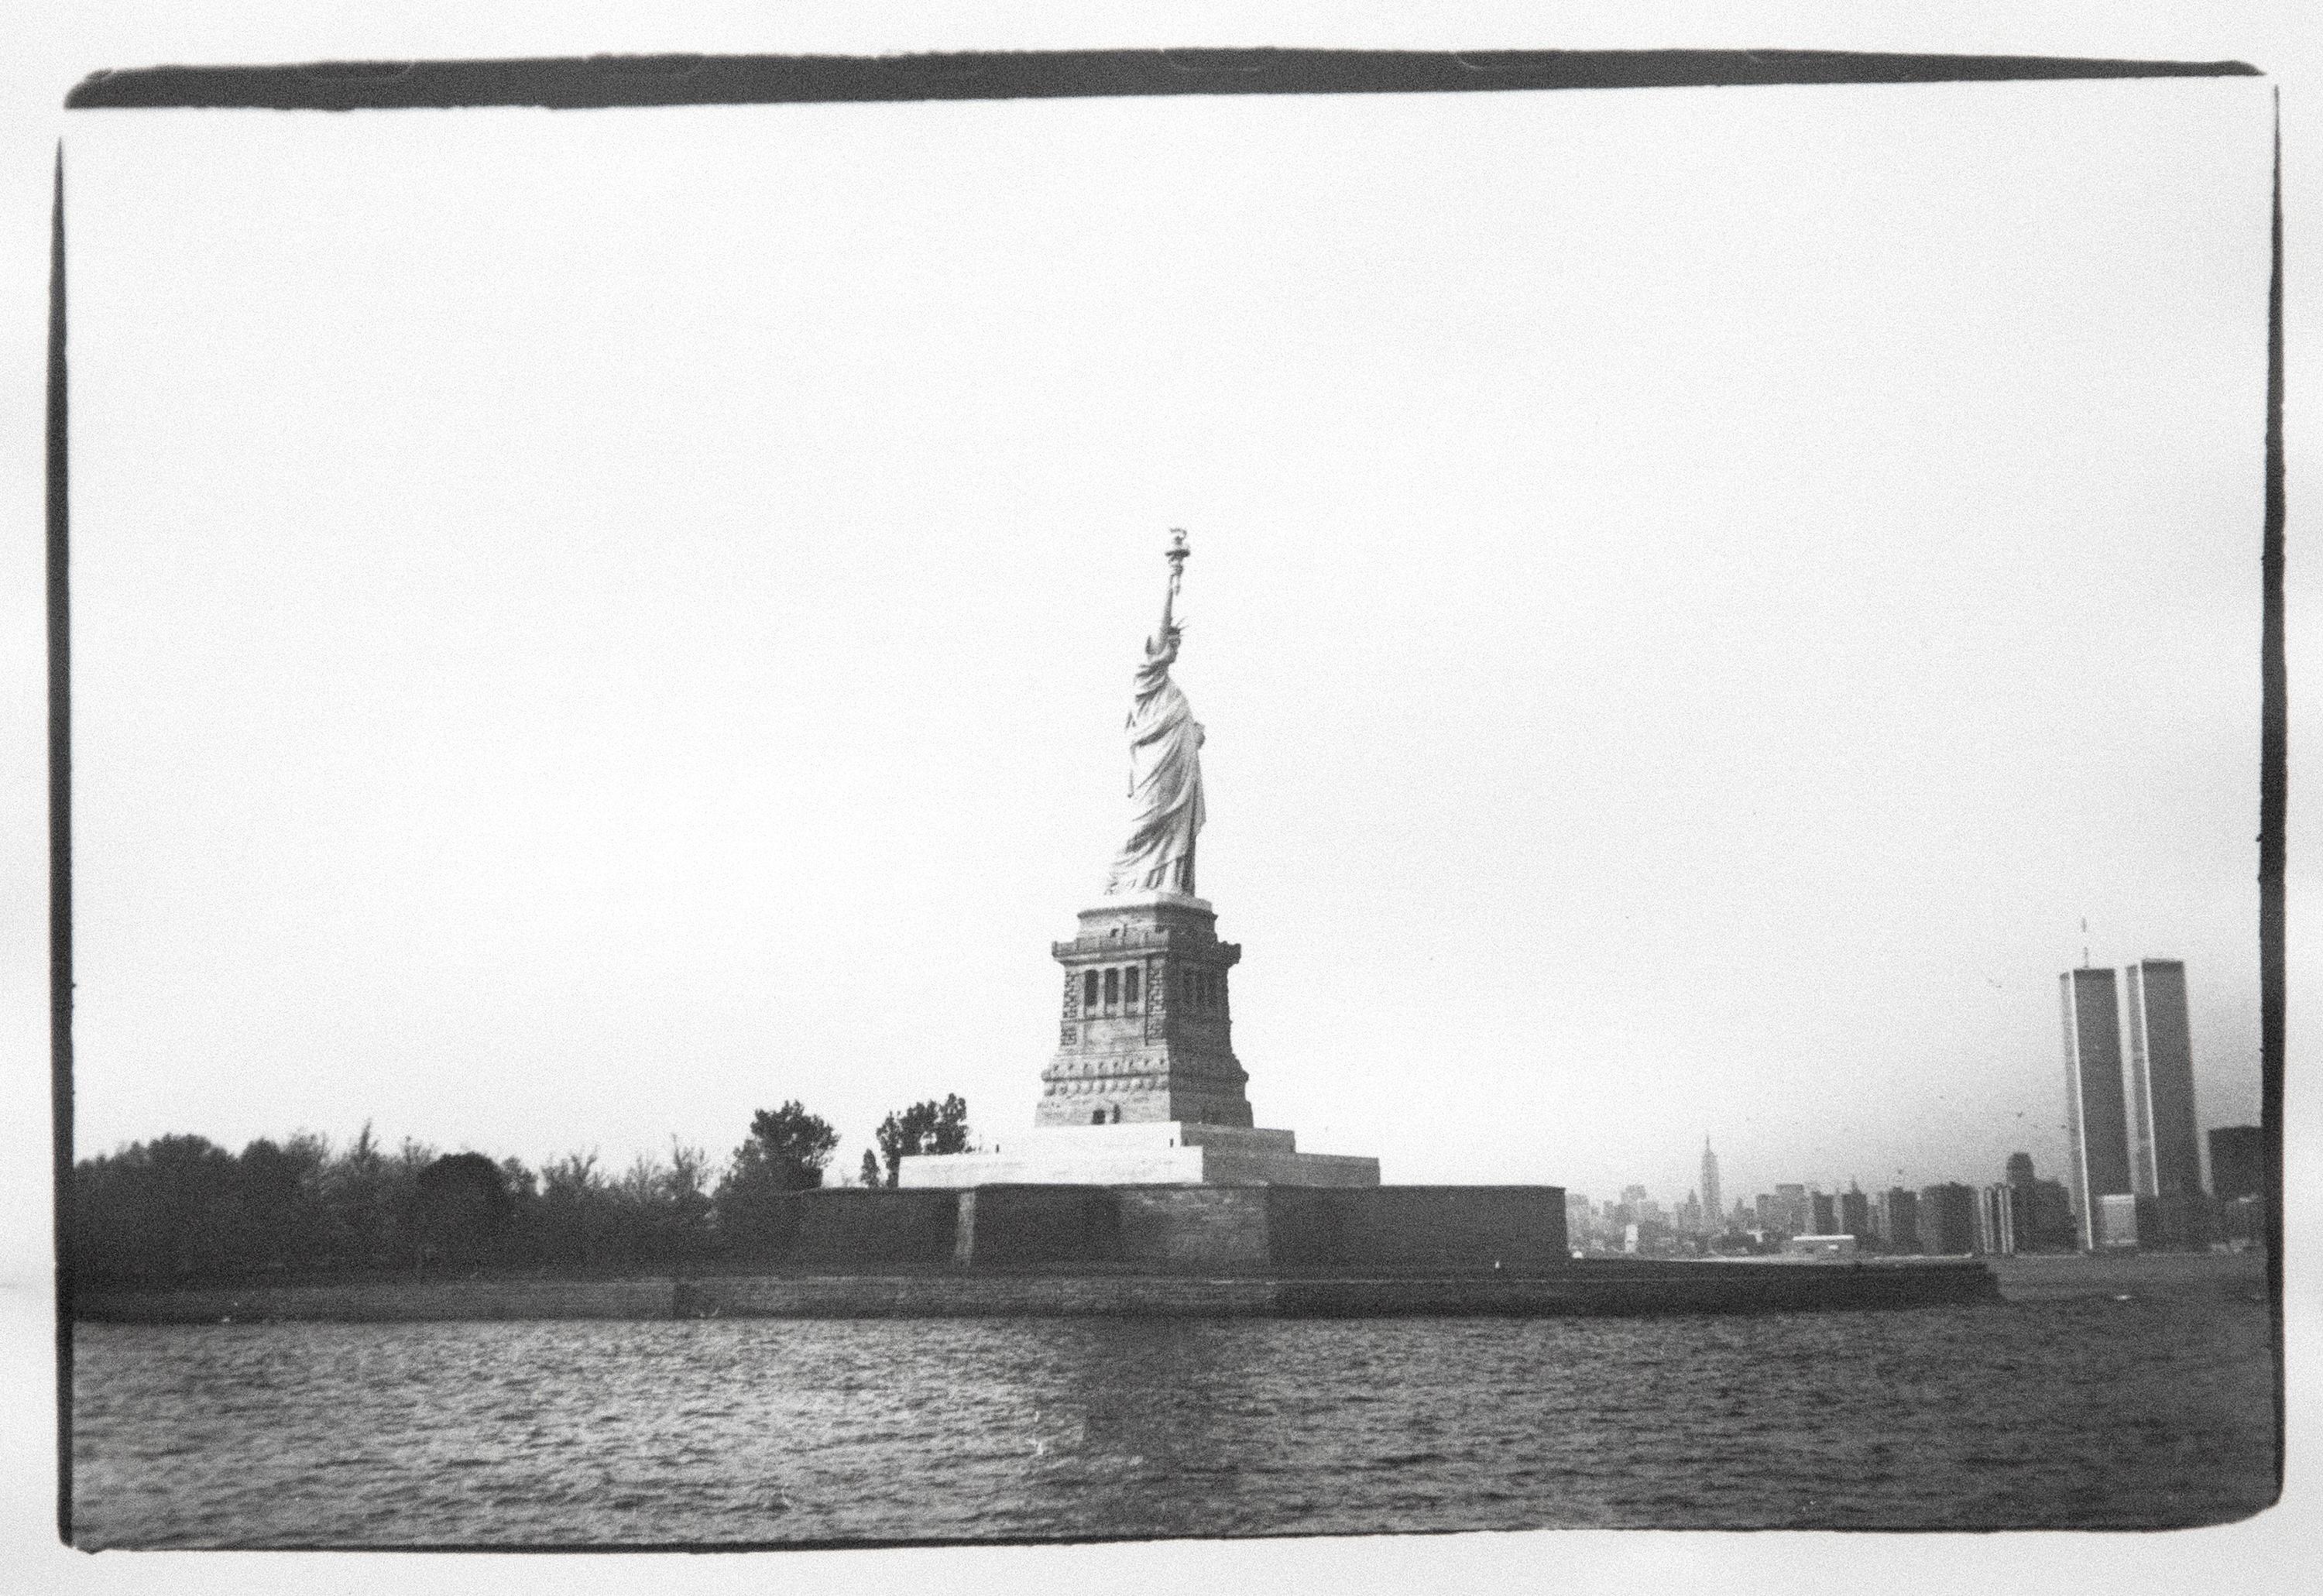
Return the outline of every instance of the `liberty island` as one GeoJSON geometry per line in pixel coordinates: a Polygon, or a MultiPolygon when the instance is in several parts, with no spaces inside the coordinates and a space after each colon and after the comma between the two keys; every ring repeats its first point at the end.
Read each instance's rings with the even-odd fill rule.
{"type": "Polygon", "coordinates": [[[1207,819],[1199,759],[1206,732],[1172,672],[1184,645],[1177,603],[1189,552],[1181,530],[1165,552],[1171,571],[1159,623],[1143,646],[1124,726],[1129,766],[1124,828],[1095,902],[1079,912],[1077,934],[1049,948],[1063,976],[1057,1037],[1032,1124],[973,1151],[899,1154],[889,1186],[797,1187],[763,1195],[723,1267],[695,1272],[658,1269],[597,1280],[524,1276],[225,1283],[215,1289],[86,1291],[76,1303],[80,1317],[132,1321],[1004,1316],[1270,1317],[1694,1313],[1915,1306],[1992,1299],[1997,1284],[1981,1262],[1910,1258],[1845,1263],[1582,1258],[1571,1251],[1565,1189],[1554,1185],[1386,1185],[1376,1157],[1300,1151],[1292,1130],[1257,1126],[1232,1038],[1231,985],[1244,949],[1217,937],[1216,907],[1198,893],[1198,843],[1207,819]]]}

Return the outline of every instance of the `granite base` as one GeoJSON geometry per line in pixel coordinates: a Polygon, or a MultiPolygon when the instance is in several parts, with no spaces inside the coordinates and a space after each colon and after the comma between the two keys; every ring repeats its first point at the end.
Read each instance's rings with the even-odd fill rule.
{"type": "Polygon", "coordinates": [[[990,1148],[971,1153],[906,1156],[900,1163],[898,1185],[904,1188],[962,1189],[992,1185],[1132,1186],[1154,1185],[1368,1188],[1381,1185],[1376,1158],[1299,1152],[1293,1132],[1180,1121],[1099,1125],[1038,1127],[1004,1136],[990,1148]]]}

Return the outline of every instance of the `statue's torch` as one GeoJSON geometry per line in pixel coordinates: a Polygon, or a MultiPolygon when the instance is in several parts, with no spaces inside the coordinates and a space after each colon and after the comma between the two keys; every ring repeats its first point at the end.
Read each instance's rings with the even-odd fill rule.
{"type": "Polygon", "coordinates": [[[1179,593],[1185,563],[1191,553],[1186,546],[1187,534],[1184,529],[1172,527],[1171,532],[1171,545],[1164,553],[1171,567],[1165,601],[1159,642],[1164,647],[1175,627],[1172,618],[1175,601],[1179,593]]]}

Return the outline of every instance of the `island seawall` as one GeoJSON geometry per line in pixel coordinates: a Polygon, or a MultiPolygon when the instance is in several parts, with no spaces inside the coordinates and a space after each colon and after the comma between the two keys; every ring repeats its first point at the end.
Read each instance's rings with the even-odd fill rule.
{"type": "Polygon", "coordinates": [[[712,1266],[611,1279],[548,1279],[475,1270],[467,1278],[421,1277],[184,1287],[84,1286],[77,1294],[76,1316],[95,1321],[201,1323],[280,1319],[343,1321],[1140,1315],[1179,1316],[1355,1316],[1765,1311],[1914,1306],[1993,1298],[1997,1289],[1980,1262],[1932,1260],[1821,1261],[1575,1260],[1567,1252],[1563,1190],[1551,1187],[1200,1187],[989,1186],[965,1190],[846,1189],[797,1193],[780,1205],[749,1255],[712,1266]]]}
{"type": "Polygon", "coordinates": [[[415,1280],[153,1290],[112,1289],[82,1292],[76,1317],[96,1323],[207,1324],[280,1321],[392,1322],[590,1319],[995,1317],[1100,1316],[1189,1317],[1550,1316],[1901,1308],[1999,1299],[1997,1277],[1975,1260],[1901,1260],[1857,1262],[1721,1261],[1666,1262],[1591,1259],[1553,1273],[1445,1274],[1174,1274],[1049,1270],[863,1274],[771,1274],[574,1281],[519,1280],[415,1280]]]}

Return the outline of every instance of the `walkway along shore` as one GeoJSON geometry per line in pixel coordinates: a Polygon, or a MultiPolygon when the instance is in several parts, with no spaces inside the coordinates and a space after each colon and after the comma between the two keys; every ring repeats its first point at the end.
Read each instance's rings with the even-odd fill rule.
{"type": "Polygon", "coordinates": [[[2000,1299],[1999,1281],[1981,1261],[1900,1259],[1843,1262],[1575,1261],[1568,1269],[1525,1273],[1327,1275],[1179,1275],[1075,1271],[751,1275],[582,1280],[493,1279],[373,1281],[182,1289],[94,1289],[81,1292],[76,1317],[88,1322],[205,1324],[294,1321],[381,1322],[472,1320],[1057,1316],[1094,1316],[1227,1317],[1501,1316],[1729,1313],[1906,1307],[2000,1299]]]}

